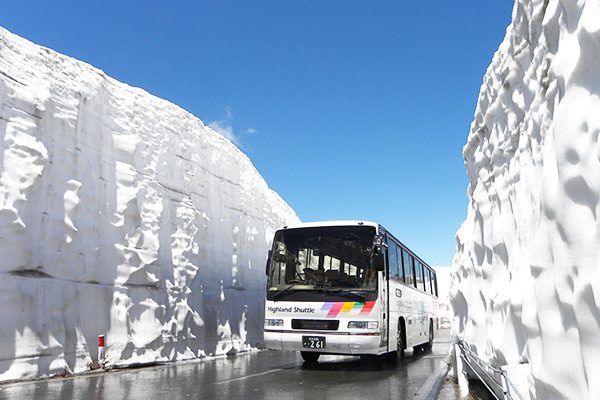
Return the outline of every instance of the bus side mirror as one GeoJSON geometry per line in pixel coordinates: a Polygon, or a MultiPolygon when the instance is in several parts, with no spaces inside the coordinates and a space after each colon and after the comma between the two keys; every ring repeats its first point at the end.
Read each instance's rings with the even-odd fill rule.
{"type": "Polygon", "coordinates": [[[374,252],[374,253],[371,258],[371,266],[378,271],[383,271],[386,269],[385,268],[383,260],[383,253],[379,252],[374,252]]]}
{"type": "Polygon", "coordinates": [[[383,260],[383,249],[388,247],[386,243],[385,244],[385,239],[383,235],[376,235],[373,240],[373,245],[371,251],[371,258],[370,256],[371,266],[373,267],[378,271],[384,271],[385,268],[383,260]]]}
{"type": "Polygon", "coordinates": [[[375,235],[373,239],[373,248],[380,249],[384,246],[388,247],[387,246],[386,242],[385,244],[385,239],[383,235],[375,235]]]}
{"type": "Polygon", "coordinates": [[[269,250],[268,253],[268,257],[266,263],[266,267],[265,272],[267,276],[269,275],[270,263],[271,256],[272,254],[272,250],[269,250]]]}
{"type": "Polygon", "coordinates": [[[382,253],[384,248],[388,248],[388,246],[383,235],[376,235],[373,240],[372,251],[373,255],[378,255],[382,253]]]}
{"type": "Polygon", "coordinates": [[[371,254],[370,261],[370,266],[376,270],[379,271],[384,271],[385,269],[383,254],[380,249],[378,249],[374,248],[371,254]]]}

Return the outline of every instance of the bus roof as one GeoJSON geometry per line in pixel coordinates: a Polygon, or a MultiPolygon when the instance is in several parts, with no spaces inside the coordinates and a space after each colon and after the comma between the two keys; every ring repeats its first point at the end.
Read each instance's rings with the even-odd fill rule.
{"type": "Polygon", "coordinates": [[[277,230],[288,229],[319,227],[344,226],[371,226],[379,229],[380,225],[377,223],[371,221],[361,220],[334,220],[332,221],[322,221],[308,222],[289,225],[278,228],[277,230]]]}

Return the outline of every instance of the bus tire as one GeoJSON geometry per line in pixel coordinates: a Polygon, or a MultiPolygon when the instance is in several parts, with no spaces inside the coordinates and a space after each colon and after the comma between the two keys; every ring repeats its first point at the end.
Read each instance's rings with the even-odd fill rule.
{"type": "Polygon", "coordinates": [[[433,322],[430,320],[429,328],[429,332],[428,341],[424,346],[424,348],[426,352],[430,352],[432,350],[434,338],[433,322]]]}
{"type": "Polygon", "coordinates": [[[317,363],[320,356],[320,353],[312,352],[301,351],[301,356],[305,363],[317,363]]]}
{"type": "Polygon", "coordinates": [[[406,329],[405,322],[404,318],[400,318],[400,319],[398,323],[398,335],[397,344],[398,354],[398,358],[403,358],[406,344],[406,329]]]}
{"type": "Polygon", "coordinates": [[[404,356],[404,342],[402,333],[399,329],[397,336],[397,345],[396,358],[399,360],[403,358],[404,356]]]}
{"type": "Polygon", "coordinates": [[[386,359],[393,362],[400,362],[400,361],[404,356],[404,343],[402,334],[400,330],[399,329],[397,336],[397,350],[395,351],[390,352],[386,354],[386,359]]]}

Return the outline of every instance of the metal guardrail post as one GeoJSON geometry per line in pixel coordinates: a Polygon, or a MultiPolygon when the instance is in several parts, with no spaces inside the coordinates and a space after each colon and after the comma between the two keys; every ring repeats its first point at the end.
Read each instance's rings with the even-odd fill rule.
{"type": "Polygon", "coordinates": [[[480,358],[477,354],[470,349],[466,341],[461,338],[457,338],[456,341],[461,352],[460,356],[463,361],[492,394],[497,400],[500,400],[494,390],[490,386],[493,382],[501,391],[503,395],[503,399],[515,400],[511,393],[513,393],[517,396],[519,400],[524,400],[524,398],[519,392],[514,384],[508,377],[506,371],[494,366],[480,358]],[[495,374],[500,377],[500,383],[494,375],[495,374]],[[485,379],[479,373],[485,374],[485,379]]]}
{"type": "Polygon", "coordinates": [[[520,400],[524,400],[524,398],[513,383],[508,377],[506,371],[502,370],[502,376],[504,379],[506,386],[506,392],[508,396],[509,399],[512,399],[512,396],[510,394],[508,385],[509,386],[511,387],[513,392],[517,395],[520,400]]]}

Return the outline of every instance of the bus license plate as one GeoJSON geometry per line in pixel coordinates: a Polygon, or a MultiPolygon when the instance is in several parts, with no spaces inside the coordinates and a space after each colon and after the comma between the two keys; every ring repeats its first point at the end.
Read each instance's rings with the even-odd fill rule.
{"type": "Polygon", "coordinates": [[[325,337],[321,336],[302,336],[303,347],[305,348],[316,349],[324,349],[325,347],[325,337]]]}

